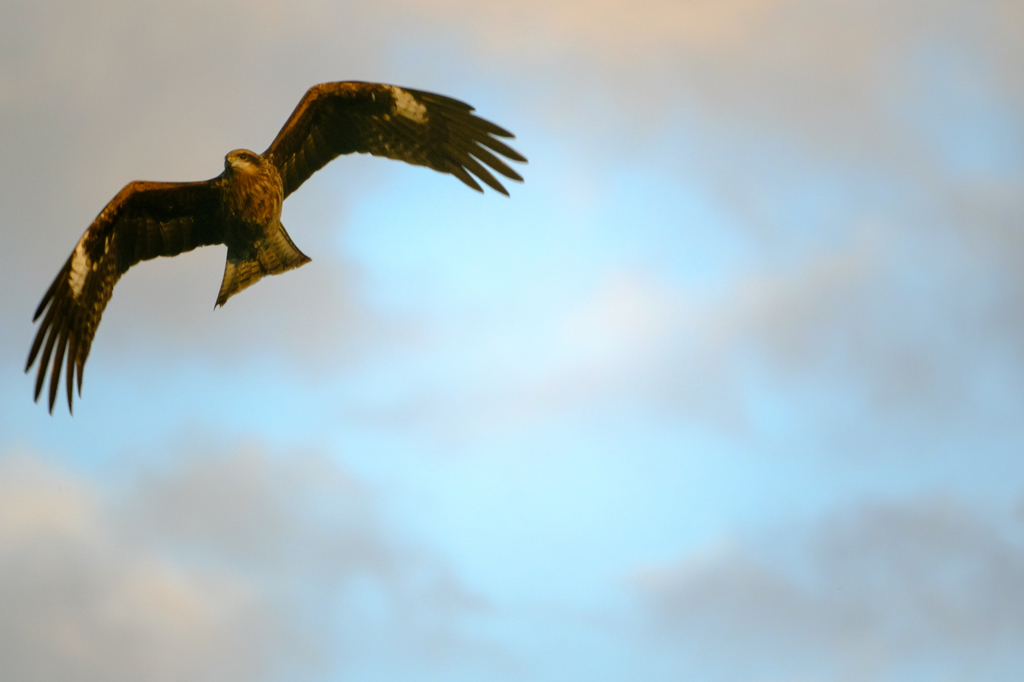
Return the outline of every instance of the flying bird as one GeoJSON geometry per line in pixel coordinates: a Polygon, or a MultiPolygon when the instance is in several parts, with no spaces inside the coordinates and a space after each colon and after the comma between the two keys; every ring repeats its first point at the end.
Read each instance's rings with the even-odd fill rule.
{"type": "Polygon", "coordinates": [[[476,191],[483,191],[477,179],[502,194],[509,194],[489,169],[517,182],[523,179],[498,156],[525,163],[526,159],[498,138],[515,138],[510,132],[474,114],[472,106],[445,96],[391,85],[360,82],[335,82],[316,85],[308,90],[269,147],[261,154],[239,148],[225,156],[224,172],[210,180],[194,182],[130,182],[102,210],[83,235],[38,306],[32,321],[42,318],[26,363],[26,372],[39,360],[34,394],[37,402],[50,369],[49,410],[52,415],[63,367],[70,413],[75,375],[80,397],[83,371],[98,324],[120,276],[138,262],[161,256],[175,256],[203,245],[227,245],[226,267],[214,308],[267,275],[280,274],[311,261],[295,245],[280,221],[283,201],[315,172],[341,154],[370,153],[451,174],[476,191]]]}

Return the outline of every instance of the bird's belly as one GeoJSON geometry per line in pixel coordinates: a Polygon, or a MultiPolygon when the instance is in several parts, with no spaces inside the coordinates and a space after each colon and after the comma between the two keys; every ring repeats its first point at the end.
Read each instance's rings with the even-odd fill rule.
{"type": "Polygon", "coordinates": [[[226,226],[224,242],[230,253],[242,259],[254,258],[268,231],[269,225],[242,220],[237,219],[229,219],[226,226]]]}

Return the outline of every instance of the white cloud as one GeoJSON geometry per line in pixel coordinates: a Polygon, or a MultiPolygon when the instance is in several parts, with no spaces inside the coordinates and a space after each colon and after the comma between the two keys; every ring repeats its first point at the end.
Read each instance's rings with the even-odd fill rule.
{"type": "Polygon", "coordinates": [[[122,472],[120,485],[100,487],[92,480],[26,456],[4,458],[0,468],[0,678],[24,680],[275,680],[279,674],[312,676],[386,662],[373,653],[386,646],[402,661],[395,669],[443,669],[455,659],[481,662],[480,647],[492,654],[494,647],[462,633],[462,620],[487,609],[486,604],[465,589],[445,565],[408,542],[397,542],[377,517],[376,505],[366,489],[323,458],[295,455],[279,462],[255,448],[245,448],[226,457],[208,453],[137,472],[122,472]]]}
{"type": "Polygon", "coordinates": [[[272,642],[280,635],[250,580],[221,570],[192,567],[170,561],[120,536],[115,522],[101,508],[95,491],[80,481],[28,459],[5,461],[0,512],[4,521],[0,539],[0,584],[2,588],[0,676],[6,679],[34,680],[68,679],[94,680],[259,679],[266,674],[272,642]]]}
{"type": "Polygon", "coordinates": [[[736,679],[887,680],[906,679],[1011,680],[1024,669],[1024,547],[1019,524],[995,521],[946,497],[903,503],[869,504],[821,522],[810,533],[798,528],[780,528],[755,544],[728,544],[669,566],[645,568],[633,578],[647,616],[647,633],[656,634],[668,656],[687,663],[695,679],[736,679]]]}
{"type": "Polygon", "coordinates": [[[870,395],[892,395],[903,375],[887,371],[901,359],[875,332],[886,325],[893,307],[872,308],[876,282],[887,275],[886,242],[875,229],[867,228],[834,251],[815,253],[796,267],[748,271],[717,286],[679,287],[638,272],[612,272],[589,297],[539,325],[504,323],[504,346],[488,344],[491,327],[459,331],[484,335],[471,343],[485,380],[469,385],[432,386],[396,408],[396,416],[449,435],[528,420],[545,420],[582,406],[644,404],[669,413],[707,421],[742,432],[747,427],[745,393],[751,370],[766,362],[766,376],[779,383],[830,374],[851,381],[867,382],[870,395]]]}

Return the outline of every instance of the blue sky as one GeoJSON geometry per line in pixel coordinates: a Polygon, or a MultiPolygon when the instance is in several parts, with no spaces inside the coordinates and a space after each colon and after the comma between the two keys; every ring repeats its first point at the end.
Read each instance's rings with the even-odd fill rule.
{"type": "Polygon", "coordinates": [[[309,1],[15,2],[0,7],[0,452],[0,678],[24,680],[376,680],[1011,681],[1024,674],[1024,324],[1024,55],[1020,4],[1003,0],[879,3],[838,0],[544,1],[397,0],[363,5],[309,1]],[[221,246],[141,264],[121,279],[93,345],[75,415],[31,403],[32,378],[22,374],[36,304],[90,220],[127,181],[212,178],[231,148],[264,149],[309,85],[346,79],[388,82],[457,96],[517,135],[514,146],[531,159],[508,197],[475,194],[450,177],[369,157],[339,158],[286,202],[282,221],[312,264],[261,283],[212,311],[225,259],[221,246]]]}

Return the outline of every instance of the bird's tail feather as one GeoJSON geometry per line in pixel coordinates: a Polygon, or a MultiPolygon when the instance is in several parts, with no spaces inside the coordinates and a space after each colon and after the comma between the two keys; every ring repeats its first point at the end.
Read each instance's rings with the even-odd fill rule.
{"type": "Polygon", "coordinates": [[[255,257],[243,258],[229,247],[222,285],[215,306],[223,306],[230,297],[259,281],[263,276],[278,274],[302,266],[311,260],[294,245],[283,225],[278,224],[268,229],[268,233],[257,249],[255,257]]]}

